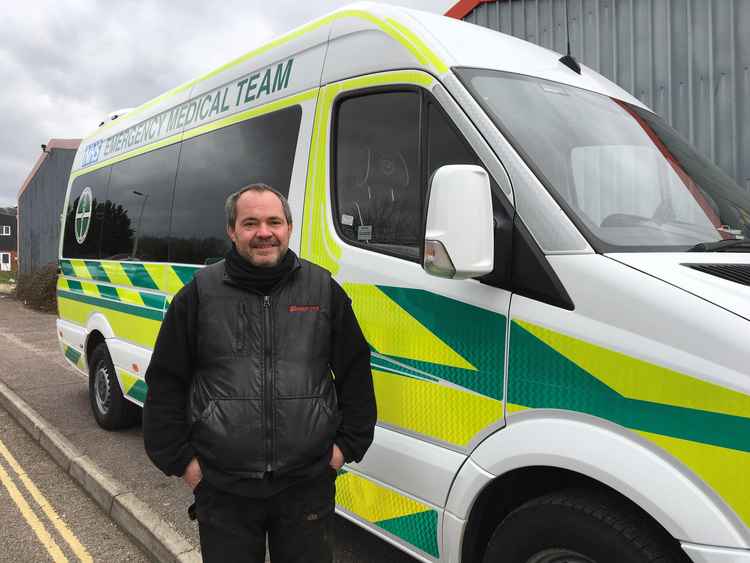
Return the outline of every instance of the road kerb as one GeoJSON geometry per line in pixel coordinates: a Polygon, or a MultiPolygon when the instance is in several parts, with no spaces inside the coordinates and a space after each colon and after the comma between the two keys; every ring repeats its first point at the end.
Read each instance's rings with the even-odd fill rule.
{"type": "Polygon", "coordinates": [[[199,551],[187,540],[116,479],[100,469],[88,456],[82,455],[78,448],[47,422],[32,408],[4,383],[0,382],[0,403],[37,443],[41,445],[60,466],[64,468],[119,526],[160,563],[198,563],[202,560],[199,551]]]}

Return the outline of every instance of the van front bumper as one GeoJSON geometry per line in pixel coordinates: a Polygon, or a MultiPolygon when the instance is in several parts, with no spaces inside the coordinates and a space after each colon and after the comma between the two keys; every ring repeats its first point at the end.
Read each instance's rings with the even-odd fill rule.
{"type": "Polygon", "coordinates": [[[694,563],[750,563],[750,550],[745,550],[716,547],[686,543],[682,543],[682,548],[694,563]]]}

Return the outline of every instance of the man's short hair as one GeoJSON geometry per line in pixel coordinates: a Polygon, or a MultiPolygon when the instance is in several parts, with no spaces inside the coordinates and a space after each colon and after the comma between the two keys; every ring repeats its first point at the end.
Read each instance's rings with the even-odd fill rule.
{"type": "Polygon", "coordinates": [[[262,183],[254,183],[246,186],[228,196],[225,203],[225,209],[228,227],[234,228],[237,216],[237,201],[246,191],[253,191],[259,193],[266,192],[270,192],[277,196],[281,202],[285,218],[288,224],[292,225],[292,218],[290,206],[285,196],[277,190],[266,184],[262,183]]]}

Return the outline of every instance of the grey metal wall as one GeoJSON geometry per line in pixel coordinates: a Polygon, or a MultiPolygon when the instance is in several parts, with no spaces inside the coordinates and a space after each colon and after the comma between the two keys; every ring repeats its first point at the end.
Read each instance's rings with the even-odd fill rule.
{"type": "Polygon", "coordinates": [[[19,198],[18,204],[19,226],[19,272],[24,273],[33,271],[44,265],[57,260],[60,231],[60,215],[62,211],[68,180],[76,151],[58,148],[52,150],[19,198]]]}
{"type": "Polygon", "coordinates": [[[465,17],[466,21],[501,31],[562,53],[566,51],[566,14],[568,22],[572,54],[576,59],[617,83],[665,118],[697,148],[716,163],[742,186],[750,191],[750,0],[498,0],[493,3],[481,4],[465,17]]]}

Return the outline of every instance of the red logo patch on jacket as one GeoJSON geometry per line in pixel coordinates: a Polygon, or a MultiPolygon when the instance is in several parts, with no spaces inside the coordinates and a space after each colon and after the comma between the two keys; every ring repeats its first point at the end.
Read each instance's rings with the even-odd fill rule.
{"type": "Polygon", "coordinates": [[[290,305],[287,310],[291,313],[316,312],[320,311],[320,305],[290,305]]]}

